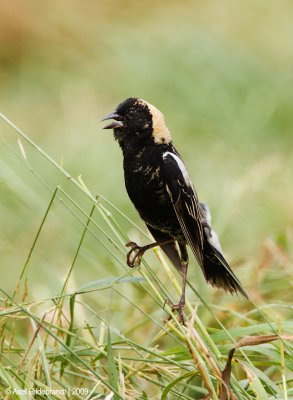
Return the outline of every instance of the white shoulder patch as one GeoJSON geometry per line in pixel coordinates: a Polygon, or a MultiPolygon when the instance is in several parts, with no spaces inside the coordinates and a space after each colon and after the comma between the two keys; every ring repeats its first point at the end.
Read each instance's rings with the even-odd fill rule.
{"type": "Polygon", "coordinates": [[[163,153],[163,159],[164,159],[169,155],[175,160],[180,170],[185,181],[187,185],[187,186],[192,187],[192,184],[187,172],[186,168],[184,164],[180,158],[175,154],[171,152],[167,152],[163,153]]]}

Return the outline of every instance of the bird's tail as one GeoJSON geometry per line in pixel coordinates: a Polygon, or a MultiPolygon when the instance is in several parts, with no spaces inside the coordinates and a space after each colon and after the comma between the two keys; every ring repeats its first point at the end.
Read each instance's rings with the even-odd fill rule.
{"type": "Polygon", "coordinates": [[[232,293],[241,293],[244,297],[249,298],[245,291],[240,282],[234,273],[222,254],[207,241],[206,241],[204,245],[203,258],[203,263],[202,267],[206,280],[212,285],[223,289],[232,293]]]}

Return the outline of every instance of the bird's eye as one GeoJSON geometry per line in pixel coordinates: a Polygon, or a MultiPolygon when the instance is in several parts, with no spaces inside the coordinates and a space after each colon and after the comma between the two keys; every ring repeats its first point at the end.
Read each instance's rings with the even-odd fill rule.
{"type": "Polygon", "coordinates": [[[133,110],[130,110],[127,115],[129,118],[133,118],[135,113],[134,112],[133,110]]]}

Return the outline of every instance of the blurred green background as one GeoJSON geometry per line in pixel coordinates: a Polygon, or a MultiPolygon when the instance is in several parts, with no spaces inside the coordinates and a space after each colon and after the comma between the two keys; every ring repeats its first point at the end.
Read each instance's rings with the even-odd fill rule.
{"type": "MultiPolygon", "coordinates": [[[[292,1],[259,0],[187,1],[96,1],[60,0],[42,1],[2,0],[0,14],[0,111],[23,131],[73,177],[83,181],[93,195],[105,196],[146,232],[127,195],[124,186],[121,152],[111,133],[102,129],[101,119],[128,96],[141,97],[158,107],[164,114],[175,144],[182,156],[201,199],[209,204],[213,217],[214,229],[218,232],[226,255],[245,288],[258,307],[264,307],[277,328],[290,317],[292,294],[293,187],[292,182],[293,160],[293,5],[292,1]]],[[[131,270],[126,266],[124,240],[130,239],[145,244],[149,240],[108,204],[101,201],[112,213],[125,237],[121,241],[98,209],[78,253],[78,246],[93,202],[23,139],[0,117],[0,250],[2,279],[0,288],[12,295],[18,284],[20,275],[24,271],[15,301],[22,303],[29,302],[34,314],[59,327],[50,330],[68,344],[63,328],[74,332],[71,346],[74,352],[93,342],[93,351],[86,361],[107,376],[107,356],[96,362],[97,346],[105,342],[104,328],[109,322],[113,341],[126,337],[134,351],[124,354],[137,356],[142,347],[160,346],[160,351],[173,358],[172,346],[179,345],[170,335],[156,337],[167,315],[157,294],[177,301],[178,295],[162,266],[152,252],[145,256],[155,277],[152,282],[159,292],[154,292],[150,282],[140,285],[132,281],[76,296],[74,325],[70,325],[69,298],[57,305],[53,298],[59,295],[71,269],[66,293],[70,295],[78,288],[96,280],[120,277],[126,273],[138,277],[148,269],[131,270]],[[31,254],[33,244],[57,184],[62,188],[52,203],[31,254]]],[[[225,333],[216,318],[239,337],[247,333],[258,334],[258,325],[266,320],[252,305],[240,298],[230,296],[205,284],[196,262],[192,259],[188,279],[211,307],[212,315],[189,287],[187,296],[193,307],[199,305],[198,314],[209,333],[225,333]]],[[[27,351],[33,331],[27,314],[14,314],[13,310],[2,319],[1,343],[5,348],[7,371],[17,371],[22,358],[27,354],[26,369],[29,382],[39,350],[27,351]]],[[[157,397],[184,369],[173,372],[173,365],[152,365],[158,372],[156,385],[151,385],[153,370],[145,366],[146,381],[136,375],[137,385],[132,385],[132,378],[125,380],[128,387],[157,397]],[[160,389],[160,375],[166,366],[166,377],[160,389]]],[[[52,340],[47,343],[46,355],[55,380],[60,368],[58,357],[64,349],[52,340]]],[[[276,345],[276,362],[272,355],[265,374],[280,382],[280,356],[276,345]]],[[[68,385],[80,384],[67,367],[64,382],[68,385]]],[[[194,363],[185,355],[184,341],[179,356],[194,363]]],[[[272,333],[264,323],[262,331],[272,333]]],[[[195,383],[200,386],[202,381],[197,377],[195,383]]],[[[144,358],[152,354],[145,350],[144,358]]],[[[236,379],[244,379],[240,372],[236,379]]],[[[220,354],[227,355],[227,348],[220,354]]]]}
{"type": "MultiPolygon", "coordinates": [[[[225,253],[251,295],[288,300],[293,217],[292,199],[293,141],[293,73],[293,3],[289,1],[251,0],[142,2],[138,1],[33,1],[1,1],[0,25],[0,90],[1,111],[26,133],[73,176],[80,175],[92,193],[107,197],[133,220],[143,227],[124,190],[121,152],[111,134],[102,130],[101,118],[128,96],[144,98],[159,108],[164,114],[175,144],[184,160],[201,199],[208,202],[212,211],[215,230],[219,233],[225,253]],[[271,276],[271,283],[259,293],[258,285],[262,275],[271,276]]],[[[5,278],[2,284],[9,291],[13,290],[52,195],[6,146],[12,146],[18,154],[17,135],[1,120],[2,141],[0,165],[1,268],[5,278]]],[[[42,298],[59,293],[84,228],[59,204],[54,204],[31,261],[28,276],[30,295],[34,298],[42,298]]],[[[71,287],[117,273],[109,254],[89,239],[72,274],[71,287]]],[[[52,188],[60,183],[70,191],[70,184],[24,143],[29,163],[52,188]]],[[[203,281],[194,267],[189,275],[202,292],[217,296],[218,292],[197,283],[203,281]]],[[[118,216],[119,222],[132,239],[137,239],[137,234],[118,216]]]]}

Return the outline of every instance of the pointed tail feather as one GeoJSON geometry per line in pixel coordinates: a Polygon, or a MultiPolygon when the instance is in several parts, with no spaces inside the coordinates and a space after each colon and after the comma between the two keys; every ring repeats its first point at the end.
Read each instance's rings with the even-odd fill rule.
{"type": "Polygon", "coordinates": [[[204,257],[203,264],[202,268],[206,279],[211,285],[221,288],[233,294],[238,293],[242,294],[244,297],[249,298],[245,291],[240,282],[234,273],[222,254],[215,248],[207,242],[205,242],[204,249],[204,257]]]}

